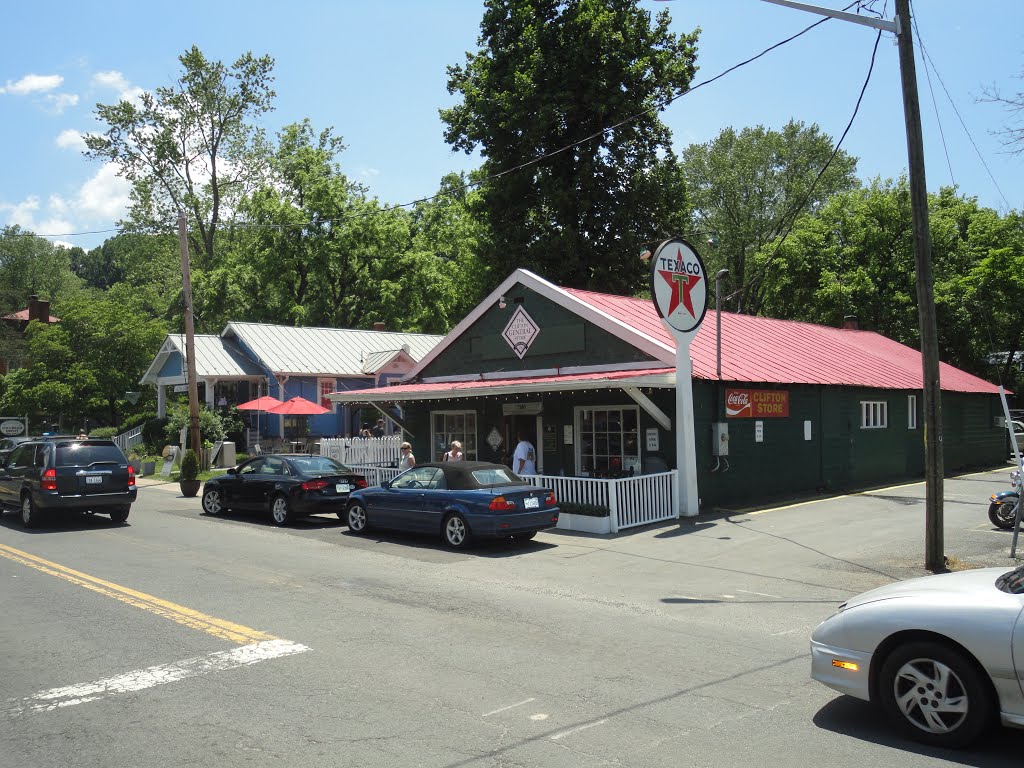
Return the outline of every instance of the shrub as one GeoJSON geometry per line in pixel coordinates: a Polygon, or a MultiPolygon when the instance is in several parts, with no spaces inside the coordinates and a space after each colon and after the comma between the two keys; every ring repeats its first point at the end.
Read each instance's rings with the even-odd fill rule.
{"type": "Polygon", "coordinates": [[[561,512],[586,516],[597,517],[606,517],[610,516],[610,512],[609,508],[603,506],[590,504],[581,504],[570,502],[560,502],[558,506],[561,512]]]}
{"type": "Polygon", "coordinates": [[[126,416],[121,425],[121,431],[127,431],[137,426],[142,425],[156,417],[156,412],[149,411],[126,416]]]}
{"type": "Polygon", "coordinates": [[[180,471],[179,480],[193,480],[198,479],[200,468],[200,464],[198,456],[195,451],[191,449],[187,449],[184,453],[182,458],[180,471]]]}
{"type": "MultiPolygon", "coordinates": [[[[224,428],[219,414],[201,405],[199,412],[201,439],[212,442],[224,439],[224,428]]],[[[165,437],[171,444],[177,444],[181,429],[189,426],[189,412],[187,406],[177,406],[168,412],[168,418],[164,432],[165,437]]]]}
{"type": "Polygon", "coordinates": [[[166,418],[155,417],[146,421],[142,426],[142,430],[141,434],[145,445],[150,453],[159,454],[166,441],[165,436],[165,429],[168,422],[166,418]]]}
{"type": "Polygon", "coordinates": [[[99,427],[90,430],[89,435],[90,438],[101,439],[110,439],[119,434],[117,427],[99,427]]]}

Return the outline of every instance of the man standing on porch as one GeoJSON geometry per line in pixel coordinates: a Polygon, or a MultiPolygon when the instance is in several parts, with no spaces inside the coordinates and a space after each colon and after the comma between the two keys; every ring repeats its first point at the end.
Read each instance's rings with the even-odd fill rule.
{"type": "Polygon", "coordinates": [[[535,448],[522,431],[517,434],[518,442],[513,455],[513,467],[517,475],[524,476],[536,475],[535,448]]]}

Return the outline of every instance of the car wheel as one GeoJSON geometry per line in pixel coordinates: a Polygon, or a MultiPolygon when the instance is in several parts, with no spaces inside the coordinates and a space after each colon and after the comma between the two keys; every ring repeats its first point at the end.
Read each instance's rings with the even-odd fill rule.
{"type": "Polygon", "coordinates": [[[111,521],[116,524],[121,524],[125,523],[129,516],[131,507],[128,505],[122,505],[111,509],[110,516],[111,521]]]}
{"type": "Polygon", "coordinates": [[[226,511],[223,505],[223,498],[221,492],[217,487],[204,489],[201,503],[204,513],[213,516],[219,515],[226,511]]]}
{"type": "Polygon", "coordinates": [[[446,545],[454,549],[467,547],[471,537],[471,533],[469,528],[463,517],[456,513],[448,515],[445,519],[443,530],[443,538],[446,545]]]}
{"type": "Polygon", "coordinates": [[[22,495],[21,504],[21,517],[23,525],[27,528],[35,528],[39,523],[39,513],[30,494],[26,493],[22,495]]]}
{"type": "Polygon", "coordinates": [[[963,653],[937,642],[921,641],[900,646],[887,657],[881,670],[880,690],[883,707],[910,738],[935,746],[950,748],[963,747],[975,741],[992,721],[993,711],[992,693],[984,674],[971,659],[966,658],[963,653]]]}
{"type": "Polygon", "coordinates": [[[356,534],[364,533],[368,528],[368,519],[366,509],[360,502],[353,502],[348,506],[346,514],[346,519],[350,532],[356,534]]]}
{"type": "Polygon", "coordinates": [[[270,504],[271,515],[276,526],[284,526],[291,522],[292,516],[289,506],[288,499],[283,495],[279,494],[272,497],[270,504]]]}
{"type": "Polygon", "coordinates": [[[1001,502],[995,502],[991,503],[988,511],[988,515],[993,525],[1003,529],[1013,529],[1015,522],[1015,513],[1017,500],[1013,499],[1001,502]]]}
{"type": "Polygon", "coordinates": [[[530,532],[513,534],[513,539],[519,541],[528,541],[534,539],[536,535],[535,530],[530,532]]]}

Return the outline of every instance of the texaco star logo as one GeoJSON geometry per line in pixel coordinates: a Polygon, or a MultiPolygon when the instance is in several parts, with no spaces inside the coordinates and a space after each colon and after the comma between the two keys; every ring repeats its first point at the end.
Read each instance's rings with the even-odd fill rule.
{"type": "Polygon", "coordinates": [[[673,330],[683,333],[693,332],[698,328],[706,313],[708,293],[705,267],[697,252],[685,241],[674,239],[661,243],[651,260],[651,290],[655,305],[660,315],[673,330]]]}

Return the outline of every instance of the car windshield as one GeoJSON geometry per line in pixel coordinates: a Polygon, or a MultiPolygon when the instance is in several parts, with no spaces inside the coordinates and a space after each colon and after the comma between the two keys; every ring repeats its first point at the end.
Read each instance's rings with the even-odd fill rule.
{"type": "Polygon", "coordinates": [[[57,455],[56,462],[58,466],[86,466],[100,462],[122,464],[127,463],[124,455],[116,445],[110,442],[76,441],[62,442],[57,444],[57,455]]]}
{"type": "Polygon", "coordinates": [[[521,479],[509,469],[502,467],[490,468],[475,470],[471,473],[476,483],[480,486],[521,485],[526,485],[527,483],[521,479]]]}
{"type": "Polygon", "coordinates": [[[350,472],[349,468],[328,457],[311,456],[309,457],[299,457],[290,459],[291,463],[301,472],[306,473],[327,473],[350,472]]]}
{"type": "Polygon", "coordinates": [[[995,583],[997,588],[1002,591],[1018,595],[1024,594],[1024,564],[1015,569],[998,577],[995,583]]]}

